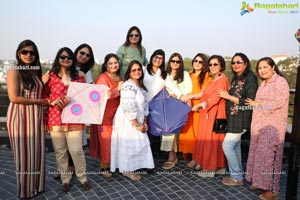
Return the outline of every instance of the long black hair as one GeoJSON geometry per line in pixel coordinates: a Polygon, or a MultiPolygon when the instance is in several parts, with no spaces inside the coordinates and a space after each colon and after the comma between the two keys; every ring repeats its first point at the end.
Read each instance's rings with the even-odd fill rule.
{"type": "Polygon", "coordinates": [[[127,33],[126,38],[126,39],[123,45],[126,47],[130,46],[130,42],[129,38],[132,31],[136,30],[138,32],[139,36],[139,40],[137,44],[137,47],[139,51],[141,58],[142,56],[142,35],[140,30],[137,26],[133,26],[131,27],[130,27],[127,33]]]}
{"type": "Polygon", "coordinates": [[[116,73],[118,75],[120,75],[120,67],[119,58],[116,54],[112,53],[110,53],[106,55],[104,59],[104,61],[102,65],[102,73],[107,71],[107,64],[109,60],[109,59],[113,57],[114,58],[118,61],[119,65],[119,68],[116,73]]]}
{"type": "Polygon", "coordinates": [[[22,41],[18,46],[16,53],[17,66],[19,67],[23,66],[22,67],[26,65],[21,59],[19,55],[20,51],[25,47],[31,46],[33,49],[35,58],[34,60],[28,68],[23,69],[19,70],[20,77],[24,88],[29,90],[35,87],[36,85],[33,76],[33,75],[37,76],[41,81],[42,72],[42,68],[40,62],[39,53],[37,47],[33,41],[27,39],[27,40],[22,41]],[[34,68],[34,69],[32,68],[33,66],[34,68]]]}
{"type": "Polygon", "coordinates": [[[134,64],[140,65],[139,66],[140,70],[141,68],[142,75],[139,79],[139,83],[140,87],[141,87],[146,91],[148,91],[144,85],[143,80],[144,76],[143,67],[142,69],[142,65],[139,61],[135,60],[132,60],[129,64],[127,70],[125,74],[125,81],[129,80],[130,78],[131,69],[134,64]]]}
{"type": "Polygon", "coordinates": [[[84,72],[85,74],[94,66],[95,62],[95,60],[92,48],[91,47],[91,46],[85,43],[84,43],[80,45],[75,49],[74,53],[76,57],[77,60],[77,55],[81,49],[85,48],[89,49],[90,55],[90,57],[87,63],[81,65],[83,66],[80,66],[80,71],[84,72]]]}
{"type": "Polygon", "coordinates": [[[159,49],[155,50],[151,56],[150,61],[147,65],[146,70],[147,68],[147,72],[151,75],[154,74],[153,67],[152,69],[153,65],[153,61],[154,57],[158,55],[163,56],[162,64],[159,67],[159,68],[161,71],[161,77],[164,81],[166,78],[167,74],[165,70],[165,53],[162,49],[159,49]]]}
{"type": "MultiPolygon", "coordinates": [[[[202,53],[198,53],[192,60],[192,63],[194,63],[197,57],[201,57],[201,58],[203,62],[202,70],[201,71],[198,77],[200,88],[204,84],[204,80],[206,75],[209,71],[208,63],[208,59],[207,55],[206,55],[202,53]]],[[[193,73],[195,73],[195,69],[193,67],[193,73]]]]}
{"type": "Polygon", "coordinates": [[[176,83],[181,83],[183,81],[184,77],[184,65],[182,57],[179,53],[173,53],[170,57],[168,62],[167,65],[167,66],[166,70],[167,74],[171,74],[171,70],[172,70],[170,65],[171,61],[174,57],[178,57],[180,61],[180,64],[178,70],[176,71],[176,75],[174,76],[174,80],[178,82],[176,83]]]}
{"type": "Polygon", "coordinates": [[[68,53],[68,54],[71,58],[73,62],[72,63],[68,70],[70,71],[70,76],[72,80],[77,79],[78,77],[78,71],[76,69],[76,59],[75,55],[70,48],[66,47],[60,48],[56,55],[51,71],[52,72],[53,72],[58,76],[59,76],[58,74],[60,71],[61,67],[59,63],[59,58],[64,51],[68,53]]]}

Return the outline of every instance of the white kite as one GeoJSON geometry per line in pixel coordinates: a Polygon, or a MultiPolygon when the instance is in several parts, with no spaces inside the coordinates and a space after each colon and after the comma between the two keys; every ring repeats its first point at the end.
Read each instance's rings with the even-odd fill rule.
{"type": "Polygon", "coordinates": [[[93,124],[101,124],[102,122],[107,100],[107,91],[110,89],[105,85],[95,84],[81,83],[71,82],[68,91],[67,96],[71,101],[64,108],[62,112],[62,123],[72,123],[93,124]]]}

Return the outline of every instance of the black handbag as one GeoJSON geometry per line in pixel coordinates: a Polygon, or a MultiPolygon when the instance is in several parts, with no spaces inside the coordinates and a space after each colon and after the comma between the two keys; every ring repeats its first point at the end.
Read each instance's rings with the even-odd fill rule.
{"type": "Polygon", "coordinates": [[[218,133],[216,134],[226,133],[227,131],[227,119],[216,119],[213,126],[213,132],[218,133]]]}
{"type": "Polygon", "coordinates": [[[213,127],[213,132],[215,132],[217,134],[223,134],[227,132],[227,119],[222,118],[218,118],[218,114],[219,106],[218,104],[218,109],[216,113],[216,117],[213,127]]]}

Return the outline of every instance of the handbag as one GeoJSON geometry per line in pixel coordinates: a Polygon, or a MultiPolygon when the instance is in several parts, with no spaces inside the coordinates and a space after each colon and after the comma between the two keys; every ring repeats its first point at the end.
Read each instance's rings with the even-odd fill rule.
{"type": "Polygon", "coordinates": [[[218,107],[218,111],[217,109],[216,117],[213,127],[213,132],[215,132],[217,134],[223,134],[227,132],[227,119],[222,118],[218,118],[218,114],[219,106],[218,107]]]}
{"type": "Polygon", "coordinates": [[[216,134],[226,133],[227,131],[227,119],[216,119],[213,126],[213,132],[218,133],[216,134]]]}

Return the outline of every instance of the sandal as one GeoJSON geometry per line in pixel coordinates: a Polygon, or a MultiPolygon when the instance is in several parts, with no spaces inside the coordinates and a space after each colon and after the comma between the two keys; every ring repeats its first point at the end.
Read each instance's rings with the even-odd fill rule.
{"type": "Polygon", "coordinates": [[[195,171],[200,171],[202,168],[200,164],[197,164],[194,168],[195,171]]]}
{"type": "Polygon", "coordinates": [[[198,163],[194,160],[191,160],[187,165],[188,168],[195,169],[195,168],[197,164],[198,163]]]}
{"type": "Polygon", "coordinates": [[[106,178],[108,178],[112,177],[112,174],[108,168],[105,168],[101,170],[102,176],[106,178]]]}
{"type": "Polygon", "coordinates": [[[122,175],[131,179],[132,180],[137,181],[141,179],[142,178],[141,175],[132,173],[123,173],[122,175]]]}
{"type": "Polygon", "coordinates": [[[279,199],[279,198],[280,193],[279,192],[277,193],[272,193],[271,191],[267,191],[263,193],[264,194],[259,195],[259,199],[264,200],[275,200],[279,199]]]}
{"type": "Polygon", "coordinates": [[[163,164],[162,168],[166,170],[173,168],[176,164],[178,160],[178,159],[173,160],[175,161],[168,161],[163,164]]]}

